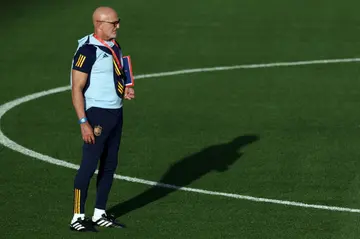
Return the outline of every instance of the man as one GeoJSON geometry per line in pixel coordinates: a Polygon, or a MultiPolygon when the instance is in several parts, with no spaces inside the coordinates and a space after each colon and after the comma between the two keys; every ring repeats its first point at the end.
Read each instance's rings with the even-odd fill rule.
{"type": "Polygon", "coordinates": [[[115,40],[120,24],[116,11],[108,7],[98,7],[93,14],[94,33],[80,39],[78,47],[73,60],[71,74],[72,96],[72,102],[78,118],[84,143],[82,149],[82,160],[74,181],[74,215],[70,225],[70,230],[81,231],[97,231],[93,225],[121,228],[122,226],[112,217],[106,214],[105,209],[117,164],[123,121],[123,99],[132,100],[135,96],[131,83],[126,83],[122,66],[122,54],[121,49],[115,40]],[[99,170],[97,178],[97,188],[96,203],[91,223],[86,222],[84,209],[90,181],[97,167],[100,160],[99,170]]]}

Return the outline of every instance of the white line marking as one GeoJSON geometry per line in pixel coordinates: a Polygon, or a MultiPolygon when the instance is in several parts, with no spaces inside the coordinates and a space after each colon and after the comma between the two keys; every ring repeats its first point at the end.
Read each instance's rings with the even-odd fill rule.
{"type": "Polygon", "coordinates": [[[316,60],[308,61],[286,62],[280,62],[260,64],[235,65],[233,66],[214,67],[208,68],[202,68],[182,70],[167,72],[149,74],[139,75],[136,76],[136,80],[137,79],[159,77],[161,77],[184,74],[197,73],[217,71],[223,71],[241,69],[267,68],[274,67],[297,66],[306,65],[323,64],[344,63],[359,62],[360,58],[347,58],[343,59],[334,59],[316,60]]]}
{"type": "MultiPolygon", "coordinates": [[[[292,201],[287,201],[255,197],[243,195],[211,191],[207,190],[184,187],[180,187],[137,178],[118,175],[114,175],[114,178],[131,182],[174,189],[179,190],[204,194],[220,196],[259,202],[261,202],[300,207],[318,209],[334,211],[360,213],[360,209],[331,206],[310,204],[292,201]]],[[[183,74],[218,71],[241,69],[264,68],[272,67],[291,66],[339,63],[359,62],[360,58],[349,58],[347,59],[340,59],[318,60],[308,61],[284,62],[261,64],[240,65],[219,67],[182,70],[169,72],[139,75],[134,78],[138,79],[160,77],[183,74]]],[[[0,127],[0,143],[13,150],[33,158],[56,165],[73,169],[78,169],[79,165],[74,164],[47,156],[21,146],[4,135],[0,127]]],[[[0,123],[4,114],[13,108],[23,103],[48,95],[62,92],[70,89],[69,85],[62,87],[40,92],[19,98],[4,104],[0,106],[0,123]]]]}

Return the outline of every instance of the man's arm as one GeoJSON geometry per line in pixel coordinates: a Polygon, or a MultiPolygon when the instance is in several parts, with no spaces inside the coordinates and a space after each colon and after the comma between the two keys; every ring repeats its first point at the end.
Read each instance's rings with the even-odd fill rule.
{"type": "MultiPolygon", "coordinates": [[[[83,91],[84,88],[87,80],[88,74],[77,70],[72,70],[72,102],[79,120],[85,118],[86,118],[83,91]]],[[[85,142],[90,144],[94,144],[95,143],[95,139],[92,128],[87,119],[84,123],[80,123],[82,137],[85,142]]]]}
{"type": "Polygon", "coordinates": [[[83,93],[84,88],[88,79],[88,76],[91,70],[96,58],[96,47],[85,45],[80,47],[76,53],[73,60],[72,75],[72,102],[78,118],[80,122],[81,131],[83,140],[87,143],[95,143],[95,139],[92,128],[86,118],[85,107],[85,101],[83,93]]]}
{"type": "Polygon", "coordinates": [[[85,113],[85,109],[83,91],[84,88],[87,80],[88,74],[86,73],[75,70],[72,70],[72,102],[79,120],[82,118],[86,117],[85,113]]]}

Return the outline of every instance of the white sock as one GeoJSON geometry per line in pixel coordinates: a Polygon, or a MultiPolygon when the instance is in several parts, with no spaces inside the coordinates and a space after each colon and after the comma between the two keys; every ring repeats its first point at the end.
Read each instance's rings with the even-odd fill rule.
{"type": "Polygon", "coordinates": [[[101,218],[104,213],[106,216],[106,211],[102,209],[98,209],[96,208],[95,207],[94,212],[92,219],[94,221],[96,221],[101,218]]]}
{"type": "Polygon", "coordinates": [[[71,224],[78,220],[79,216],[82,220],[83,219],[85,218],[85,214],[74,214],[72,221],[71,219],[71,224]]]}

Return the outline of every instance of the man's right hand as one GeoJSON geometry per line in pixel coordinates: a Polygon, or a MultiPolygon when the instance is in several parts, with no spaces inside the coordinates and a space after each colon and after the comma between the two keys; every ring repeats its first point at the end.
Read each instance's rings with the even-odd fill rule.
{"type": "Polygon", "coordinates": [[[93,129],[89,123],[87,122],[80,124],[82,137],[85,143],[91,144],[95,144],[95,139],[93,131],[93,129]]]}

